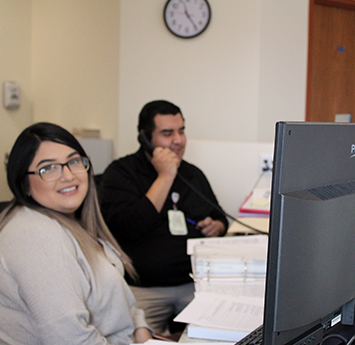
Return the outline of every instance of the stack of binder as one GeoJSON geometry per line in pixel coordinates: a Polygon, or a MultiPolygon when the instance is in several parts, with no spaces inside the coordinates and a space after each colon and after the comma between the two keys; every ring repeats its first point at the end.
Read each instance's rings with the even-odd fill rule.
{"type": "Polygon", "coordinates": [[[193,277],[195,281],[200,279],[209,281],[216,279],[233,280],[237,279],[238,280],[243,279],[243,280],[259,278],[265,278],[266,272],[266,261],[262,253],[259,253],[253,257],[250,253],[244,253],[238,252],[234,246],[216,246],[205,244],[203,245],[196,245],[194,249],[194,254],[192,257],[193,277]]]}
{"type": "Polygon", "coordinates": [[[218,281],[225,280],[226,284],[235,280],[239,280],[256,279],[260,278],[265,279],[266,271],[267,243],[268,239],[267,235],[258,235],[254,236],[230,237],[188,239],[188,244],[187,251],[191,258],[193,278],[195,282],[200,280],[211,281],[218,281]]]}
{"type": "Polygon", "coordinates": [[[266,235],[189,239],[187,251],[191,257],[192,269],[192,276],[194,280],[196,293],[193,301],[176,317],[176,321],[188,323],[187,333],[190,338],[194,338],[227,341],[237,341],[257,327],[261,323],[266,271],[267,243],[268,238],[266,235]],[[221,317],[225,317],[227,313],[232,313],[227,322],[221,322],[221,317]],[[251,317],[243,314],[243,310],[256,312],[251,317]]]}

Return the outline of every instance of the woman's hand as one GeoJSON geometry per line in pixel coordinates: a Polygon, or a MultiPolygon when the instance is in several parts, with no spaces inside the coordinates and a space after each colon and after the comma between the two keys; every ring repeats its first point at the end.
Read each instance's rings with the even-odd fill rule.
{"type": "Polygon", "coordinates": [[[150,339],[152,339],[152,336],[150,332],[147,328],[143,328],[137,328],[134,333],[134,339],[135,343],[143,343],[150,339]]]}

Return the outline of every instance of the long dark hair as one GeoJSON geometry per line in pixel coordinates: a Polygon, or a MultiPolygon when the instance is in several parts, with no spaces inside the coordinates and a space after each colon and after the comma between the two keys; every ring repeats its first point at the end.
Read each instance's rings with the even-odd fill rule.
{"type": "MultiPolygon", "coordinates": [[[[29,167],[32,162],[37,151],[40,145],[43,141],[47,141],[59,143],[65,145],[74,149],[82,156],[86,157],[87,155],[80,144],[75,137],[62,127],[51,123],[41,122],[28,127],[18,137],[13,146],[8,159],[7,168],[7,178],[8,184],[15,198],[20,204],[28,206],[40,206],[34,199],[29,196],[29,181],[27,173],[29,167]]],[[[89,169],[89,175],[92,175],[92,169],[89,169]]]]}
{"type": "Polygon", "coordinates": [[[17,206],[25,206],[36,210],[54,219],[64,226],[71,232],[78,242],[92,268],[94,269],[97,255],[100,249],[97,239],[101,239],[107,241],[120,252],[126,271],[134,278],[138,278],[129,258],[122,250],[106,225],[100,211],[94,179],[94,174],[91,166],[88,171],[88,178],[89,184],[87,194],[81,206],[76,212],[76,219],[74,220],[56,211],[46,208],[35,201],[29,193],[29,180],[27,172],[29,167],[33,160],[38,149],[42,142],[47,141],[53,142],[65,145],[74,149],[83,157],[87,157],[86,153],[78,141],[73,135],[63,128],[54,124],[45,122],[41,122],[30,126],[21,133],[15,142],[9,156],[7,167],[7,178],[8,184],[14,196],[13,200],[9,207],[0,214],[0,231],[16,213],[17,206]]]}

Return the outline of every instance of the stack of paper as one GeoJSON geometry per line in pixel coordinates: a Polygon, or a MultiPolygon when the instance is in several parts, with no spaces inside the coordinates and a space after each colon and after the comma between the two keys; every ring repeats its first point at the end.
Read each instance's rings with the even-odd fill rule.
{"type": "Polygon", "coordinates": [[[254,329],[262,324],[263,314],[263,298],[257,296],[253,297],[225,295],[202,292],[196,294],[194,300],[173,320],[179,322],[189,323],[188,330],[188,336],[192,338],[209,339],[227,341],[238,341],[254,329]]]}

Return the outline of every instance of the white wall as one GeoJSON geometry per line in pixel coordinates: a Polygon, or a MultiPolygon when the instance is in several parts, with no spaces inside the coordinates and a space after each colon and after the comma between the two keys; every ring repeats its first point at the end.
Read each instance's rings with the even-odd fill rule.
{"type": "Polygon", "coordinates": [[[218,141],[190,140],[185,152],[185,159],[201,168],[207,177],[217,198],[219,203],[224,210],[233,217],[237,216],[239,208],[244,200],[249,195],[253,188],[271,188],[271,173],[260,174],[260,155],[273,155],[273,143],[258,143],[227,141],[218,141]]]}
{"type": "Polygon", "coordinates": [[[7,186],[4,162],[5,153],[10,151],[15,139],[22,130],[24,128],[32,122],[30,77],[31,63],[31,0],[0,0],[0,33],[1,41],[0,78],[1,94],[2,92],[2,83],[7,80],[12,80],[18,82],[21,88],[21,105],[19,109],[15,110],[6,110],[1,103],[0,107],[0,200],[8,200],[12,195],[7,186]]]}
{"type": "Polygon", "coordinates": [[[137,148],[136,137],[137,116],[144,103],[159,98],[167,99],[180,106],[186,118],[188,138],[202,140],[221,140],[247,142],[273,142],[274,125],[277,120],[304,120],[305,110],[308,15],[308,0],[287,1],[277,0],[209,0],[212,11],[212,19],[209,27],[201,36],[188,40],[175,37],[165,27],[162,14],[166,0],[152,0],[144,2],[137,0],[122,0],[121,5],[120,39],[118,151],[121,156],[137,148]]]}
{"type": "Polygon", "coordinates": [[[275,122],[282,120],[287,121],[305,121],[306,85],[308,38],[308,0],[287,1],[277,0],[262,0],[260,32],[260,63],[258,111],[258,125],[256,129],[258,141],[269,142],[273,140],[275,122]]]}

